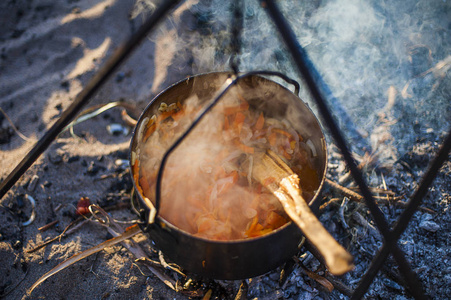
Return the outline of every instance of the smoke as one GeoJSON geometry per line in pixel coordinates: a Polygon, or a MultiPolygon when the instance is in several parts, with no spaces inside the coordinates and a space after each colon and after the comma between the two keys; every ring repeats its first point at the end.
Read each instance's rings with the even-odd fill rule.
{"type": "MultiPolygon", "coordinates": [[[[347,0],[303,1],[277,1],[294,31],[301,45],[305,48],[316,67],[339,101],[328,105],[333,112],[346,111],[352,121],[351,125],[339,112],[335,115],[342,130],[346,133],[349,128],[356,128],[367,143],[372,143],[373,152],[384,151],[384,145],[390,148],[392,161],[403,155],[423,134],[433,134],[438,138],[450,127],[451,113],[449,64],[451,38],[449,28],[450,1],[437,0],[379,1],[347,0]],[[394,89],[396,93],[391,111],[386,111],[389,92],[394,89]],[[388,123],[392,124],[384,129],[392,136],[384,141],[376,134],[388,123]],[[389,114],[391,119],[380,117],[389,114]]],[[[228,4],[218,0],[189,1],[178,8],[176,12],[152,38],[158,44],[158,38],[175,28],[173,55],[167,64],[166,74],[175,74],[177,80],[191,74],[229,70],[232,13],[228,4]]],[[[271,70],[280,71],[302,83],[301,78],[293,66],[291,58],[280,39],[276,30],[258,1],[244,1],[244,27],[241,40],[240,71],[271,70]]],[[[315,105],[304,85],[301,89],[301,97],[316,111],[315,105]]],[[[175,81],[160,81],[154,87],[159,90],[175,81]]],[[[352,150],[361,154],[362,144],[352,142],[352,150]]]]}
{"type": "MultiPolygon", "coordinates": [[[[384,143],[388,148],[373,149],[373,151],[393,151],[398,152],[391,159],[395,160],[408,151],[421,135],[432,132],[438,137],[450,127],[451,113],[449,82],[451,77],[443,69],[434,75],[431,69],[437,71],[440,66],[449,65],[450,46],[449,21],[450,1],[323,1],[315,7],[293,6],[285,1],[280,2],[294,29],[301,44],[307,51],[340,103],[351,116],[356,127],[360,129],[366,139],[380,140],[377,134],[382,125],[387,133],[392,134],[392,139],[386,143],[378,141],[381,147],[384,143]],[[396,93],[393,106],[387,111],[389,92],[394,89],[396,93]],[[381,114],[390,115],[391,119],[381,118],[381,114]],[[393,125],[384,126],[389,123],[393,125]]],[[[341,123],[341,127],[346,130],[350,125],[341,123]]],[[[329,106],[334,110],[336,103],[329,106]]]]}

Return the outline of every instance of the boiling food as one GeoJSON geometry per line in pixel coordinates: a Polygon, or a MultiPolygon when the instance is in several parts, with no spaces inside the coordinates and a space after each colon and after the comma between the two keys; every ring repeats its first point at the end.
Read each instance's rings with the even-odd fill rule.
{"type": "MultiPolygon", "coordinates": [[[[234,240],[262,236],[286,224],[289,220],[278,200],[258,182],[252,179],[253,156],[270,149],[279,155],[299,177],[304,198],[309,202],[319,185],[319,178],[311,163],[312,156],[316,153],[298,132],[286,121],[270,117],[263,111],[253,106],[236,92],[230,97],[223,100],[209,113],[205,117],[171,155],[165,167],[162,185],[160,216],[177,227],[193,235],[214,240],[234,240]]],[[[133,164],[135,181],[141,194],[154,202],[156,178],[163,154],[194,119],[200,107],[197,97],[192,97],[183,103],[161,104],[157,113],[150,118],[144,119],[138,133],[138,138],[141,144],[137,151],[133,164]]]]}

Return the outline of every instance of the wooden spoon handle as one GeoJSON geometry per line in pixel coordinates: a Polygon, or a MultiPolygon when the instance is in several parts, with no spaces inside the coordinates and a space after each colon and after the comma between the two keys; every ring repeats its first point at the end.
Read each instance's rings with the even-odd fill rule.
{"type": "Polygon", "coordinates": [[[328,232],[310,209],[307,202],[303,199],[299,185],[299,178],[281,158],[274,152],[269,150],[265,153],[259,154],[254,162],[252,176],[274,194],[278,198],[291,220],[297,224],[304,234],[307,239],[314,245],[323,256],[330,273],[337,275],[341,275],[353,269],[352,257],[328,232]]]}
{"type": "Polygon", "coordinates": [[[275,194],[281,202],[286,212],[289,216],[298,226],[302,231],[306,237],[318,250],[323,256],[330,273],[334,275],[341,275],[355,268],[352,263],[353,258],[330,234],[323,226],[311,210],[307,203],[301,195],[298,186],[299,181],[296,175],[291,175],[281,180],[280,184],[281,188],[275,194]]]}

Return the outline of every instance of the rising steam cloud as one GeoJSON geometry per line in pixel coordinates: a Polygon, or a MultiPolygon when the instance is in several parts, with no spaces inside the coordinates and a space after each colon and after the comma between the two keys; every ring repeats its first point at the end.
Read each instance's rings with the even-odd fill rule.
{"type": "MultiPolygon", "coordinates": [[[[368,1],[358,0],[298,1],[277,1],[301,43],[339,102],[329,104],[333,112],[343,108],[351,117],[353,124],[343,122],[339,113],[336,117],[343,131],[353,126],[359,130],[363,139],[372,144],[372,151],[384,151],[383,146],[390,146],[395,160],[409,149],[421,135],[432,132],[438,136],[449,128],[451,118],[450,77],[447,71],[451,63],[450,54],[449,13],[451,6],[449,1],[368,1]],[[392,123],[385,129],[391,136],[388,141],[374,134],[382,124],[392,123]],[[387,112],[389,91],[395,91],[394,104],[387,112]],[[390,116],[390,120],[380,118],[381,113],[390,116]]],[[[152,38],[155,42],[170,29],[178,28],[174,55],[167,64],[166,71],[184,76],[199,73],[229,70],[231,13],[224,1],[212,0],[208,1],[187,1],[184,9],[178,9],[172,18],[152,38]]],[[[290,57],[273,26],[258,1],[244,1],[244,29],[242,33],[242,49],[240,69],[244,71],[268,69],[280,71],[301,82],[301,78],[295,70],[290,57]]],[[[300,95],[315,110],[314,102],[310,99],[308,91],[303,88],[300,95]]],[[[353,143],[353,150],[361,154],[362,144],[353,143]]],[[[161,82],[161,87],[171,82],[161,82]]]]}

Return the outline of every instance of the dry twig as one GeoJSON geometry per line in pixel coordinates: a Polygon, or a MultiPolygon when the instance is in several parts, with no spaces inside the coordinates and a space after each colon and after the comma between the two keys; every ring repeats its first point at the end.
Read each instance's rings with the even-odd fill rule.
{"type": "Polygon", "coordinates": [[[115,101],[117,102],[112,102],[104,105],[100,105],[89,108],[81,113],[80,114],[77,119],[73,121],[69,124],[62,130],[60,134],[64,133],[65,131],[70,130],[71,134],[75,136],[74,132],[73,131],[73,127],[78,124],[90,119],[112,108],[117,107],[123,107],[126,109],[135,109],[135,107],[129,104],[119,101],[115,101]]]}
{"type": "Polygon", "coordinates": [[[327,274],[326,273],[325,277],[334,287],[337,290],[347,297],[351,297],[353,292],[351,288],[350,288],[345,284],[337,278],[331,275],[327,274]]]}
{"type": "MultiPolygon", "coordinates": [[[[325,182],[328,186],[344,196],[348,197],[351,200],[360,203],[364,202],[363,196],[354,191],[326,178],[325,182]]],[[[389,200],[388,197],[383,197],[375,196],[374,198],[376,199],[378,204],[384,203],[387,204],[391,204],[403,208],[407,207],[408,203],[400,201],[403,197],[393,197],[389,200]]],[[[431,209],[425,207],[419,206],[418,210],[425,212],[433,214],[436,212],[431,209]]],[[[385,195],[391,195],[395,193],[389,191],[385,191],[385,195]]],[[[382,189],[376,189],[377,193],[381,193],[382,189]]]]}
{"type": "Polygon", "coordinates": [[[85,224],[90,220],[88,219],[83,221],[79,224],[75,226],[73,225],[80,221],[84,219],[80,218],[72,222],[66,227],[62,233],[55,237],[50,239],[35,247],[31,249],[24,251],[27,253],[32,253],[37,251],[41,249],[51,243],[57,240],[60,240],[65,237],[72,233],[85,224]],[[73,228],[70,227],[74,226],[73,228]]]}
{"type": "Polygon", "coordinates": [[[42,232],[47,230],[51,228],[57,224],[58,222],[58,220],[55,220],[45,225],[38,228],[39,229],[37,230],[42,232]]]}
{"type": "Polygon", "coordinates": [[[127,125],[131,127],[135,127],[137,123],[137,120],[133,119],[127,112],[125,108],[123,110],[122,108],[121,115],[122,119],[127,125]]]}
{"type": "Polygon", "coordinates": [[[246,300],[247,298],[248,289],[248,285],[246,281],[247,280],[243,280],[240,285],[239,289],[234,299],[235,300],[246,300]]]}
{"type": "MultiPolygon", "coordinates": [[[[102,223],[110,225],[106,228],[112,235],[117,237],[123,234],[123,229],[116,223],[114,219],[110,217],[103,209],[96,205],[91,205],[90,210],[95,216],[98,211],[104,218],[102,223]]],[[[147,264],[147,268],[164,283],[173,290],[177,292],[176,284],[174,280],[162,272],[161,272],[153,266],[147,264]]],[[[133,241],[127,241],[123,240],[125,241],[121,241],[126,248],[138,259],[144,258],[148,258],[147,255],[142,248],[133,241]]],[[[138,225],[134,225],[129,228],[131,228],[138,225]]],[[[141,233],[140,229],[137,233],[141,233]]],[[[100,217],[99,220],[102,220],[100,217]]]]}
{"type": "Polygon", "coordinates": [[[107,247],[109,247],[121,242],[135,235],[140,232],[141,232],[140,228],[136,225],[134,225],[121,235],[117,236],[98,245],[93,247],[73,256],[59,264],[51,270],[38,279],[27,292],[27,294],[31,294],[34,289],[43,282],[50,277],[78,261],[84,258],[100,251],[107,247]]]}
{"type": "Polygon", "coordinates": [[[13,129],[18,135],[20,137],[24,140],[26,141],[30,141],[33,140],[29,138],[22,134],[17,128],[9,117],[6,113],[1,107],[0,110],[0,111],[5,117],[10,124],[13,129]]]}
{"type": "Polygon", "coordinates": [[[317,282],[329,291],[329,293],[333,291],[334,287],[333,284],[324,277],[316,273],[311,271],[306,267],[304,265],[300,260],[298,257],[294,257],[294,259],[299,265],[305,274],[309,277],[317,282]]]}
{"type": "Polygon", "coordinates": [[[321,205],[319,208],[320,211],[324,210],[324,209],[332,204],[339,204],[337,203],[343,200],[340,198],[331,198],[331,199],[321,205]]]}
{"type": "MultiPolygon", "coordinates": [[[[377,160],[377,156],[373,154],[374,155],[368,155],[370,154],[366,152],[360,159],[360,164],[356,167],[361,170],[374,164],[377,160]]],[[[348,172],[339,178],[338,181],[342,185],[347,183],[352,178],[351,173],[349,170],[348,172]]],[[[355,154],[354,153],[354,157],[356,157],[359,155],[355,154]]]]}

